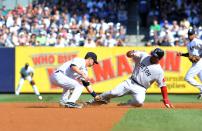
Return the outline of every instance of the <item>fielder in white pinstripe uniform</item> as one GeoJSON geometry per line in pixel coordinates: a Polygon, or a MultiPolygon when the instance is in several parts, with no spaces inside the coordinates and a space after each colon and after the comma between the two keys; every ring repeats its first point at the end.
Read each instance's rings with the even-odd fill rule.
{"type": "Polygon", "coordinates": [[[85,57],[86,58],[75,58],[65,63],[61,66],[52,74],[51,78],[51,82],[54,84],[63,88],[63,93],[60,101],[60,105],[70,108],[82,108],[82,105],[77,104],[76,102],[79,98],[82,92],[84,87],[86,87],[87,91],[94,97],[96,97],[96,93],[95,93],[90,85],[89,80],[88,74],[87,67],[91,67],[95,64],[98,64],[97,60],[97,56],[96,54],[92,52],[88,52],[85,57]]]}
{"type": "Polygon", "coordinates": [[[196,97],[199,99],[201,99],[202,97],[202,83],[200,83],[195,80],[194,77],[197,76],[200,78],[201,82],[202,82],[202,58],[201,60],[202,56],[202,40],[198,39],[196,36],[194,29],[189,29],[188,32],[188,37],[190,41],[187,45],[187,47],[188,53],[182,53],[178,52],[178,55],[188,57],[190,58],[190,56],[196,56],[200,59],[198,61],[194,62],[192,60],[192,65],[190,69],[188,71],[185,77],[185,80],[190,84],[195,87],[196,87],[200,90],[200,94],[196,97]]]}

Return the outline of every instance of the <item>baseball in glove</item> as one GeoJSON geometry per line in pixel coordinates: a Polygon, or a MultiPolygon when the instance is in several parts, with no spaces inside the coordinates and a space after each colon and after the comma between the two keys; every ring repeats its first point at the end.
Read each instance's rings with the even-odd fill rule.
{"type": "Polygon", "coordinates": [[[200,56],[192,55],[191,55],[188,57],[191,62],[194,63],[198,62],[200,60],[200,56]]]}
{"type": "Polygon", "coordinates": [[[103,98],[99,95],[97,95],[94,99],[95,101],[99,103],[108,104],[109,102],[110,101],[103,98]]]}
{"type": "Polygon", "coordinates": [[[109,100],[106,100],[101,97],[102,96],[97,95],[94,99],[89,100],[87,103],[87,105],[97,105],[108,104],[109,102],[109,100]]]}

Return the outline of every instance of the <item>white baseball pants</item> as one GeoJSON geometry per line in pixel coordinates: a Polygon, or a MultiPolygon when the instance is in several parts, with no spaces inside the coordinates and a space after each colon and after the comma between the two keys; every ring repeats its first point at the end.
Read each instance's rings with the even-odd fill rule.
{"type": "MultiPolygon", "coordinates": [[[[24,79],[24,78],[21,77],[17,88],[15,94],[18,95],[19,95],[21,90],[24,83],[24,80],[26,79],[27,80],[30,82],[32,81],[32,77],[30,76],[28,76],[24,79]]],[[[36,85],[32,85],[32,87],[36,95],[40,95],[38,88],[37,89],[36,85]]]]}
{"type": "Polygon", "coordinates": [[[197,63],[193,63],[192,66],[188,71],[185,77],[185,80],[190,84],[198,88],[199,88],[199,89],[202,94],[202,83],[198,83],[194,78],[196,76],[198,76],[199,77],[201,82],[202,82],[202,59],[200,59],[197,63]]]}
{"type": "Polygon", "coordinates": [[[71,78],[70,78],[63,73],[59,71],[60,72],[54,72],[52,76],[51,77],[51,82],[56,85],[63,88],[63,92],[62,94],[61,101],[66,102],[73,102],[75,103],[79,98],[83,90],[84,86],[77,81],[71,78]]]}

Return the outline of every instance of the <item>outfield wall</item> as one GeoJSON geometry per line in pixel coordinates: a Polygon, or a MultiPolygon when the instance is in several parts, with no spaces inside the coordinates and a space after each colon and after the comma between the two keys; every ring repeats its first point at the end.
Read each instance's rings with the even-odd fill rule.
{"type": "Polygon", "coordinates": [[[15,82],[15,49],[13,48],[0,48],[0,92],[5,93],[12,93],[14,92],[15,82]]]}
{"type": "MultiPolygon", "coordinates": [[[[95,52],[98,56],[99,65],[95,65],[92,69],[89,69],[89,74],[92,79],[92,85],[96,92],[101,92],[109,90],[117,86],[121,82],[126,79],[130,76],[132,72],[132,68],[133,64],[130,59],[127,59],[125,55],[126,52],[131,49],[145,51],[150,52],[156,47],[123,47],[105,48],[101,47],[97,48],[88,48],[78,47],[64,48],[42,47],[16,47],[15,50],[15,60],[16,58],[15,67],[15,87],[16,87],[20,78],[19,70],[27,61],[35,69],[35,73],[34,78],[39,89],[41,93],[58,93],[62,92],[61,88],[51,85],[50,80],[50,75],[53,71],[56,68],[63,63],[75,57],[84,57],[86,52],[91,51],[95,52]]],[[[184,81],[184,77],[191,64],[187,58],[178,57],[176,53],[178,51],[186,52],[186,47],[168,47],[163,49],[165,50],[165,57],[161,61],[161,65],[165,72],[165,76],[168,89],[169,93],[198,93],[199,91],[198,89],[191,86],[186,82],[184,81]]],[[[33,92],[31,87],[27,81],[22,88],[22,92],[27,93],[33,92]]],[[[156,84],[155,84],[146,92],[151,93],[159,93],[160,91],[156,84]]],[[[86,90],[83,91],[86,92],[86,90]]]]}

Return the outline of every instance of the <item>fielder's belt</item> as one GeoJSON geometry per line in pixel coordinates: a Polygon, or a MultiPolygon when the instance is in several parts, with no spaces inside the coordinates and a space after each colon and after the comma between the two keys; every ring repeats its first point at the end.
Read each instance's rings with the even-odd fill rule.
{"type": "Polygon", "coordinates": [[[130,77],[131,80],[138,85],[146,89],[146,87],[145,87],[141,84],[136,81],[133,77],[130,77]]]}

